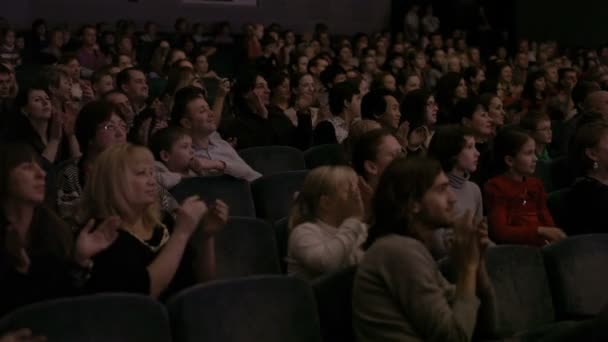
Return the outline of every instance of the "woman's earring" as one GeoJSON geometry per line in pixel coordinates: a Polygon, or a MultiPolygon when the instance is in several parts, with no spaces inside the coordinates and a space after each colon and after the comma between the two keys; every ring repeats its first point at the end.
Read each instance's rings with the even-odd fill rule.
{"type": "Polygon", "coordinates": [[[593,169],[596,170],[599,168],[599,165],[597,161],[594,161],[593,165],[593,169]]]}

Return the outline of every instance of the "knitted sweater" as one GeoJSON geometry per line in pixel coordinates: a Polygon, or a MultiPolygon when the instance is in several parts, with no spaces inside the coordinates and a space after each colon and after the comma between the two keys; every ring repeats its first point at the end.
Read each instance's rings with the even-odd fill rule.
{"type": "Polygon", "coordinates": [[[390,235],[381,238],[373,244],[360,264],[355,278],[353,292],[353,325],[357,341],[361,342],[392,341],[470,341],[476,324],[480,300],[475,296],[458,296],[453,285],[443,277],[435,261],[425,246],[417,240],[404,236],[390,235]]]}
{"type": "Polygon", "coordinates": [[[348,218],[337,228],[319,220],[315,222],[306,222],[295,227],[291,232],[289,237],[287,262],[288,266],[288,273],[309,280],[344,267],[357,264],[364,254],[360,247],[367,237],[367,225],[355,218],[348,218]]]}

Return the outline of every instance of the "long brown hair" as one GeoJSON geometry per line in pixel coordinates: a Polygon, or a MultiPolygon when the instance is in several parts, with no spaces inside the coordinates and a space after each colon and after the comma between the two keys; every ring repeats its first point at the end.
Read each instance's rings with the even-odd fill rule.
{"type": "MultiPolygon", "coordinates": [[[[28,254],[35,255],[53,256],[61,259],[66,258],[70,255],[72,247],[73,239],[69,226],[63,221],[51,210],[42,204],[35,209],[28,233],[29,246],[28,247],[28,254]]],[[[22,144],[3,144],[0,148],[0,255],[7,256],[11,259],[11,253],[7,247],[7,234],[10,223],[7,218],[7,214],[4,210],[4,205],[11,200],[9,192],[9,184],[12,172],[21,164],[26,163],[33,162],[39,163],[40,159],[39,155],[28,145],[22,144]]]]}
{"type": "Polygon", "coordinates": [[[392,234],[405,235],[413,235],[408,230],[411,220],[412,206],[423,198],[424,194],[433,186],[436,178],[442,171],[440,163],[436,160],[425,157],[406,158],[395,159],[387,168],[381,177],[372,203],[373,211],[373,223],[368,233],[368,238],[363,247],[367,249],[378,239],[384,236],[392,234]]]}

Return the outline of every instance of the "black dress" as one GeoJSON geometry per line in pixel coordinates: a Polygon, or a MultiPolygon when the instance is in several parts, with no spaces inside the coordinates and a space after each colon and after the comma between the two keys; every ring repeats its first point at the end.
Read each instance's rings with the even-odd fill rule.
{"type": "Polygon", "coordinates": [[[606,213],[608,210],[608,186],[591,177],[584,177],[577,180],[565,195],[564,208],[568,208],[564,212],[564,230],[569,235],[573,235],[597,233],[608,233],[608,217],[606,213]]]}
{"type": "MultiPolygon", "coordinates": [[[[29,246],[27,251],[30,262],[28,272],[24,274],[17,271],[11,262],[12,258],[5,252],[0,253],[0,282],[2,291],[0,291],[0,316],[20,307],[26,305],[41,301],[80,294],[80,281],[83,270],[77,267],[69,258],[72,240],[70,228],[54,214],[42,206],[35,211],[29,234],[29,246]]],[[[7,227],[9,222],[2,216],[0,225],[7,227]]],[[[0,241],[4,246],[7,236],[1,236],[0,241]]],[[[6,232],[5,227],[1,231],[6,232]]]]}
{"type": "MultiPolygon", "coordinates": [[[[171,232],[173,228],[172,220],[165,220],[165,226],[158,226],[154,228],[153,236],[148,240],[143,242],[126,231],[121,230],[115,242],[109,247],[93,258],[94,266],[89,280],[86,287],[88,292],[125,292],[149,295],[151,288],[150,278],[147,268],[155,259],[162,250],[161,244],[165,243],[164,235],[171,232]]],[[[196,283],[193,266],[193,252],[187,247],[183,255],[179,268],[169,286],[160,297],[164,298],[196,283]]]]}

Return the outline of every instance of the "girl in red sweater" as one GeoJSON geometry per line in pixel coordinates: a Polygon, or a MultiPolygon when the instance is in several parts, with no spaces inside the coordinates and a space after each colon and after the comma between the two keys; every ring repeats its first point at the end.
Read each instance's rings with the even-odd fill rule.
{"type": "Polygon", "coordinates": [[[515,129],[507,129],[500,132],[494,142],[494,155],[502,174],[491,179],[485,184],[484,191],[491,239],[497,243],[510,244],[522,244],[540,246],[560,240],[567,236],[559,229],[555,227],[553,220],[546,205],[546,195],[541,181],[533,176],[537,160],[534,140],[525,132],[515,129]]]}

